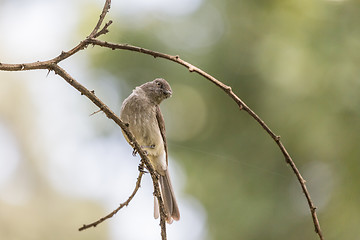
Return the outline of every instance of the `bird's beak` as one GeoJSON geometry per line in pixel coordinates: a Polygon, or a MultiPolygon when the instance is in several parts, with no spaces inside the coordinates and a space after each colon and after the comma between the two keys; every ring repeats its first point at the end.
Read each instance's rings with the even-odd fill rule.
{"type": "Polygon", "coordinates": [[[165,90],[164,92],[167,98],[172,96],[172,91],[168,90],[165,90]]]}

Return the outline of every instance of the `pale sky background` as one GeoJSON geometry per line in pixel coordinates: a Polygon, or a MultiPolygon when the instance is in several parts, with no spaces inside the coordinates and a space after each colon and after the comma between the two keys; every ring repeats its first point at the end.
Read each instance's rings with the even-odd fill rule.
{"type": "MultiPolygon", "coordinates": [[[[26,127],[33,139],[34,150],[46,155],[46,161],[38,162],[42,173],[49,184],[61,194],[79,197],[96,201],[109,212],[114,209],[129,196],[133,189],[138,173],[137,166],[140,160],[131,156],[132,150],[125,141],[118,127],[101,113],[88,117],[97,109],[89,100],[82,96],[63,80],[51,72],[47,77],[47,72],[42,70],[27,72],[0,72],[0,95],[4,101],[10,89],[19,88],[25,93],[25,100],[32,108],[22,110],[33,117],[26,127]],[[111,132],[105,137],[100,136],[99,131],[111,132]]],[[[98,10],[88,28],[90,33],[102,9],[104,1],[96,0],[84,1],[56,0],[48,1],[42,0],[30,1],[24,0],[8,1],[0,0],[0,29],[2,37],[0,39],[0,63],[19,63],[50,59],[56,56],[63,50],[68,50],[86,36],[79,36],[76,32],[80,19],[77,14],[81,13],[86,2],[98,5],[98,10]]],[[[27,176],[26,169],[19,170],[23,158],[17,138],[17,134],[0,114],[0,200],[10,205],[21,206],[32,198],[34,193],[29,185],[32,176],[27,176]],[[13,177],[20,172],[21,179],[13,177]]],[[[159,221],[153,219],[153,189],[149,175],[144,175],[140,190],[129,206],[107,221],[110,225],[110,239],[160,239],[159,221]]],[[[183,192],[186,181],[186,171],[170,156],[170,169],[181,212],[182,220],[168,226],[168,239],[207,239],[206,212],[199,201],[183,192]]],[[[202,0],[178,0],[174,1],[158,0],[136,0],[132,1],[114,1],[107,19],[119,14],[127,15],[134,20],[134,24],[142,24],[142,14],[146,12],[160,12],[160,16],[189,14],[200,6],[202,0]]],[[[102,74],[103,79],[93,79],[88,63],[86,50],[60,64],[76,79],[90,89],[94,89],[99,97],[114,111],[118,113],[123,99],[127,96],[121,96],[112,89],[110,80],[115,76],[102,74]]],[[[88,219],[74,227],[74,231],[84,223],[89,223],[98,219],[88,219]]],[[[96,228],[87,231],[96,231],[104,226],[100,225],[96,228]]]]}

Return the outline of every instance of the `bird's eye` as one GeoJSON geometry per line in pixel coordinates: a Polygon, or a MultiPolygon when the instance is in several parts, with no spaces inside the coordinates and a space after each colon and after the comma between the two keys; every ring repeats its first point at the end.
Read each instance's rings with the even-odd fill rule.
{"type": "Polygon", "coordinates": [[[163,85],[159,82],[157,82],[157,86],[161,87],[163,85]]]}

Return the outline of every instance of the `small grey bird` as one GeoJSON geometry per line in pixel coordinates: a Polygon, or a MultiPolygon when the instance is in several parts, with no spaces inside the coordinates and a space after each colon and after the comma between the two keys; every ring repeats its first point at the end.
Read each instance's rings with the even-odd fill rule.
{"type": "MultiPolygon", "coordinates": [[[[166,221],[171,224],[173,220],[180,220],[180,214],[170,179],[168,168],[168,159],[167,144],[165,134],[165,126],[164,119],[160,110],[159,104],[165,99],[169,98],[172,94],[171,87],[165,79],[158,78],[150,82],[145,83],[135,88],[129,97],[126,98],[122,104],[120,116],[121,120],[129,124],[129,129],[141,147],[145,150],[150,161],[155,170],[159,175],[160,188],[165,207],[166,217],[166,221]]],[[[154,199],[154,217],[159,218],[159,208],[157,199],[154,199]]],[[[131,144],[124,133],[123,133],[127,141],[131,144]]]]}

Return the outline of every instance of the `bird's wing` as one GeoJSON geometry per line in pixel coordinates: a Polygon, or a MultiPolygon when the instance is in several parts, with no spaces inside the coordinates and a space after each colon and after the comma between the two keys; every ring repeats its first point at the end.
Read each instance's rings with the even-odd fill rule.
{"type": "Polygon", "coordinates": [[[165,133],[165,124],[164,119],[160,110],[160,108],[158,104],[156,107],[156,116],[158,123],[159,128],[163,139],[165,152],[166,154],[166,165],[168,165],[168,158],[167,143],[165,133]]]}

